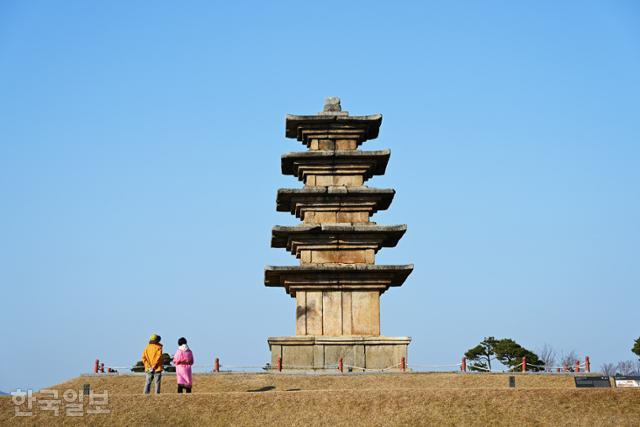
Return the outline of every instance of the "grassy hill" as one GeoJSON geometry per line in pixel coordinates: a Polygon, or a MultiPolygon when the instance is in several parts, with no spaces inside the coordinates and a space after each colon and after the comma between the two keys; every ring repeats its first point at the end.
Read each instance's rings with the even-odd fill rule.
{"type": "Polygon", "coordinates": [[[194,376],[194,394],[178,396],[175,392],[175,377],[167,375],[163,380],[163,395],[142,396],[143,377],[126,375],[79,377],[53,387],[61,392],[67,389],[81,390],[87,382],[96,392],[109,391],[109,415],[87,415],[77,418],[63,417],[64,409],[58,418],[34,408],[34,417],[15,418],[11,398],[0,397],[0,424],[14,423],[43,424],[52,423],[106,425],[140,424],[291,425],[354,425],[501,424],[638,425],[640,418],[640,390],[626,389],[575,389],[572,375],[516,375],[516,389],[509,389],[507,374],[406,373],[402,374],[302,375],[264,374],[203,374],[194,376]]]}

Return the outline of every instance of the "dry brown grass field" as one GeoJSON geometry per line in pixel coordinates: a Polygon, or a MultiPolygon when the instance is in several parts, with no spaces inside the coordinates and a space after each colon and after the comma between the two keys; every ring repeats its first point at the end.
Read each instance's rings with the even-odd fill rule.
{"type": "Polygon", "coordinates": [[[52,424],[129,425],[419,425],[594,425],[640,425],[640,389],[576,389],[572,375],[516,374],[516,389],[509,389],[507,374],[408,373],[388,374],[302,375],[274,374],[222,374],[195,374],[193,395],[179,395],[175,393],[175,377],[168,375],[163,378],[163,394],[142,396],[143,377],[126,375],[79,377],[53,387],[61,392],[68,389],[82,390],[83,384],[89,384],[97,392],[109,391],[108,415],[86,415],[77,418],[64,416],[63,406],[59,417],[39,410],[36,403],[32,417],[15,418],[11,397],[0,398],[0,424],[47,425],[52,424]]]}

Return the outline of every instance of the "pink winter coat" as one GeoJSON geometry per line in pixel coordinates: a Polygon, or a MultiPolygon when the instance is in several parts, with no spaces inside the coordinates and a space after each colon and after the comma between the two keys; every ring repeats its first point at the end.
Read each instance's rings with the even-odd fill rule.
{"type": "Polygon", "coordinates": [[[186,344],[180,346],[174,355],[173,362],[176,367],[177,384],[192,386],[192,373],[191,366],[194,362],[193,354],[186,344]]]}

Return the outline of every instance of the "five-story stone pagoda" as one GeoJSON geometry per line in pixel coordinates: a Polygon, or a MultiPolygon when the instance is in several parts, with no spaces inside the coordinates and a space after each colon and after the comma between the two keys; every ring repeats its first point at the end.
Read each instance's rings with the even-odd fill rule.
{"type": "Polygon", "coordinates": [[[310,151],[289,153],[282,156],[282,174],[295,176],[305,184],[302,189],[278,189],[277,210],[293,213],[304,222],[296,226],[275,226],[272,231],[271,246],[288,250],[300,260],[300,266],[268,266],[265,270],[265,285],[281,287],[296,300],[296,335],[288,337],[270,337],[268,341],[272,354],[272,367],[276,367],[280,357],[283,369],[334,369],[341,357],[345,366],[368,369],[399,369],[402,359],[406,358],[410,337],[385,337],[380,335],[380,295],[391,286],[400,286],[411,272],[414,265],[375,265],[374,254],[383,247],[394,247],[405,232],[406,225],[386,226],[378,225],[368,219],[377,211],[388,208],[395,193],[394,189],[375,189],[362,185],[369,177],[384,174],[391,151],[359,151],[359,145],[378,136],[382,118],[380,114],[365,116],[349,116],[341,107],[339,98],[327,98],[323,111],[315,115],[304,116],[286,115],[286,137],[295,138],[308,147],[310,151]]]}

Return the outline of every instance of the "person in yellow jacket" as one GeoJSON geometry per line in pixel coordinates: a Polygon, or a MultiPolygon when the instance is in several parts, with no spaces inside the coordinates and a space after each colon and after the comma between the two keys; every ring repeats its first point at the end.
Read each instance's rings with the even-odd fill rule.
{"type": "Polygon", "coordinates": [[[150,392],[151,384],[155,377],[155,393],[159,395],[161,388],[161,381],[163,368],[162,351],[163,348],[160,342],[161,338],[158,334],[152,334],[149,340],[149,344],[145,348],[142,354],[142,362],[143,362],[146,374],[146,379],[144,389],[144,394],[149,394],[150,392]]]}

